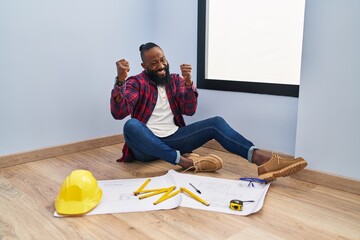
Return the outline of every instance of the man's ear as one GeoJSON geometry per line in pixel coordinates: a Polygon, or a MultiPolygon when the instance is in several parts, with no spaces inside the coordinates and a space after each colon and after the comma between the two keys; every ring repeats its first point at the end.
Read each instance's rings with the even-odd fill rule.
{"type": "Polygon", "coordinates": [[[141,65],[143,68],[144,69],[146,69],[145,66],[144,62],[143,64],[142,62],[141,65]]]}

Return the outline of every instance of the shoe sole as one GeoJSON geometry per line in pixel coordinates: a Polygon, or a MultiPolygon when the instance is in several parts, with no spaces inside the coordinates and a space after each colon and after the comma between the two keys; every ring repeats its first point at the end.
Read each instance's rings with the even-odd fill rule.
{"type": "Polygon", "coordinates": [[[265,174],[259,175],[259,178],[264,180],[267,182],[275,181],[277,177],[286,177],[291,175],[303,169],[307,166],[307,162],[304,160],[299,162],[298,162],[277,171],[270,172],[265,174]]]}

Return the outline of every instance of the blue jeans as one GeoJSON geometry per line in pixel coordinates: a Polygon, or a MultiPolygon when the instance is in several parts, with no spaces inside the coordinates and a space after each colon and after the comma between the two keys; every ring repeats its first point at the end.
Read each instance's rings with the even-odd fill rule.
{"type": "Polygon", "coordinates": [[[134,118],[130,119],[125,123],[123,133],[124,133],[125,141],[136,159],[143,162],[150,161],[157,159],[162,159],[172,164],[177,164],[180,159],[180,155],[191,152],[200,147],[210,140],[214,139],[218,142],[228,151],[247,159],[251,162],[252,157],[252,153],[255,148],[253,143],[248,140],[229,126],[227,122],[221,117],[214,117],[194,123],[188,125],[180,128],[173,134],[168,137],[160,138],[153,134],[151,130],[145,124],[134,118]]]}

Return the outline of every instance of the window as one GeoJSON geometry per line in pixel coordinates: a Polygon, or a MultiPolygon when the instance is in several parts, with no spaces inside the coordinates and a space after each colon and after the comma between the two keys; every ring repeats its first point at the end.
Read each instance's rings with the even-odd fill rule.
{"type": "Polygon", "coordinates": [[[298,97],[300,78],[303,29],[305,5],[305,0],[198,0],[198,7],[198,80],[198,88],[257,93],[298,97]]]}

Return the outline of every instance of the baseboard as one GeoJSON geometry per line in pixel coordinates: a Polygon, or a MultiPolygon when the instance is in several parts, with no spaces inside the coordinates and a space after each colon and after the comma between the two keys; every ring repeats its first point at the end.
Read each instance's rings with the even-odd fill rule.
{"type": "Polygon", "coordinates": [[[360,194],[360,181],[359,181],[341,176],[337,176],[332,174],[322,172],[309,169],[305,169],[291,176],[292,178],[320,185],[332,188],[357,194],[360,194]]]}
{"type": "MultiPolygon", "coordinates": [[[[78,142],[52,147],[21,153],[3,156],[0,156],[0,168],[31,162],[62,155],[111,145],[125,142],[122,134],[116,135],[78,142]]],[[[317,171],[305,169],[300,172],[292,176],[292,178],[328,187],[357,194],[360,194],[360,181],[317,171]]],[[[227,151],[217,142],[213,140],[205,144],[203,147],[220,151],[227,151]]]]}
{"type": "MultiPolygon", "coordinates": [[[[357,194],[360,194],[360,181],[357,180],[331,174],[308,169],[305,169],[291,176],[292,178],[324,186],[332,188],[357,194]]],[[[204,145],[204,147],[220,151],[227,151],[217,142],[213,140],[204,145]]]]}
{"type": "Polygon", "coordinates": [[[14,154],[2,156],[0,156],[0,168],[36,161],[61,155],[82,151],[115,144],[124,142],[123,134],[119,135],[116,135],[89,140],[52,147],[30,151],[28,152],[14,154]]]}

